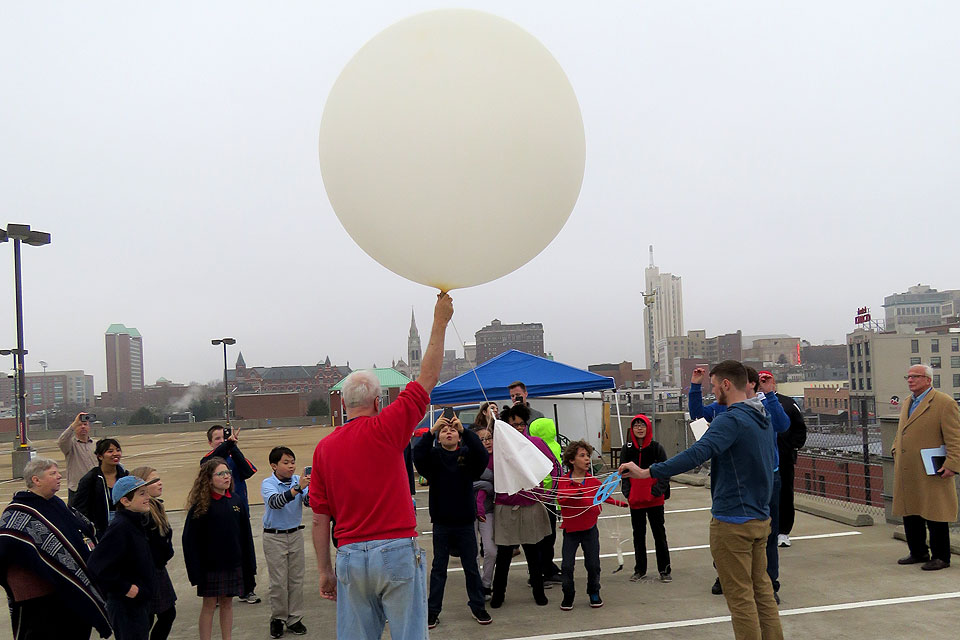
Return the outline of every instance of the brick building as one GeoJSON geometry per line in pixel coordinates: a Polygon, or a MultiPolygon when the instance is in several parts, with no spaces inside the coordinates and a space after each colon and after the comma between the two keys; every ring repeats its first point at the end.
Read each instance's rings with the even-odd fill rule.
{"type": "Polygon", "coordinates": [[[307,411],[308,403],[306,396],[299,392],[286,392],[282,393],[271,393],[237,394],[233,396],[234,412],[235,419],[258,419],[305,416],[307,411]]]}
{"type": "Polygon", "coordinates": [[[820,383],[804,388],[804,408],[805,412],[819,415],[821,422],[848,423],[850,394],[849,385],[845,380],[837,384],[820,383]]]}
{"type": "Polygon", "coordinates": [[[588,365],[588,371],[604,376],[613,378],[618,389],[644,387],[649,385],[650,375],[649,369],[634,369],[631,361],[623,361],[618,364],[607,363],[592,365],[588,365]]]}
{"type": "MultiPolygon", "coordinates": [[[[28,413],[62,407],[88,407],[93,405],[94,397],[94,380],[92,375],[87,375],[81,370],[63,371],[31,372],[25,373],[26,393],[26,407],[28,413]]],[[[3,376],[0,380],[0,408],[11,408],[14,403],[14,379],[3,376]]]]}
{"type": "Polygon", "coordinates": [[[509,350],[514,349],[542,357],[545,357],[543,334],[543,324],[537,323],[503,324],[499,319],[493,319],[490,324],[477,331],[475,335],[477,354],[477,366],[509,350]]]}
{"type": "Polygon", "coordinates": [[[349,362],[344,366],[332,365],[329,356],[325,360],[314,365],[294,365],[270,367],[247,367],[241,352],[238,357],[235,368],[227,371],[228,383],[236,388],[238,393],[265,393],[298,392],[308,395],[325,395],[329,388],[350,373],[349,362]]]}

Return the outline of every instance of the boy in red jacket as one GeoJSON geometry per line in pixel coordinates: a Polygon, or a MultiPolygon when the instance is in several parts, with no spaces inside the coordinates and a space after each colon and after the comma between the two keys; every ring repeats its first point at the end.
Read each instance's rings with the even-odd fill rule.
{"type": "MultiPolygon", "coordinates": [[[[599,592],[600,556],[599,535],[597,523],[602,506],[592,504],[602,482],[590,474],[593,446],[580,439],[569,444],[563,452],[563,461],[571,470],[569,474],[560,478],[558,482],[558,501],[561,511],[563,538],[561,567],[563,598],[560,608],[565,611],[572,610],[575,592],[573,576],[577,547],[583,548],[584,562],[587,573],[587,591],[591,607],[597,608],[603,605],[599,592]]],[[[628,504],[609,497],[606,502],[625,508],[628,504]]]]}
{"type": "MultiPolygon", "coordinates": [[[[662,582],[672,582],[669,552],[664,523],[664,503],[670,492],[668,479],[647,479],[643,480],[622,478],[622,492],[629,502],[634,540],[635,560],[635,571],[629,580],[636,582],[644,579],[647,571],[647,557],[645,544],[647,519],[654,538],[659,575],[662,582]]],[[[638,414],[632,419],[627,441],[621,450],[621,462],[635,462],[642,468],[647,468],[654,463],[668,460],[665,451],[661,444],[653,440],[650,420],[646,415],[638,414]]]]}

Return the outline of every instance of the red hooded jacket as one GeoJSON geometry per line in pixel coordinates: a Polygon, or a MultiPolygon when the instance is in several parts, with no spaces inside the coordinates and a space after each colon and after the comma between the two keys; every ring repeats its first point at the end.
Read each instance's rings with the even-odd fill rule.
{"type": "MultiPolygon", "coordinates": [[[[628,430],[628,438],[621,451],[621,463],[633,462],[642,468],[648,468],[652,463],[665,461],[667,457],[662,445],[653,440],[652,427],[649,417],[643,414],[637,414],[631,421],[631,426],[628,430]],[[632,426],[636,421],[642,421],[646,426],[646,432],[642,443],[637,441],[632,426]]],[[[669,479],[659,479],[652,478],[640,480],[623,478],[623,493],[628,499],[631,509],[649,508],[663,505],[669,494],[669,479]]]]}

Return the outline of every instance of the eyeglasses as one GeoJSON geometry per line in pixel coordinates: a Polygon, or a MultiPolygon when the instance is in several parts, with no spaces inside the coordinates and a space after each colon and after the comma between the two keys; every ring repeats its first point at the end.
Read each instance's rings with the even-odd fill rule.
{"type": "Polygon", "coordinates": [[[480,440],[482,442],[488,442],[493,440],[493,437],[481,437],[480,440]]]}
{"type": "Polygon", "coordinates": [[[904,376],[905,381],[906,380],[922,378],[927,378],[929,377],[924,374],[911,374],[904,376]]]}
{"type": "Polygon", "coordinates": [[[232,476],[232,472],[228,470],[226,471],[222,471],[214,473],[215,476],[222,478],[230,477],[232,476]]]}

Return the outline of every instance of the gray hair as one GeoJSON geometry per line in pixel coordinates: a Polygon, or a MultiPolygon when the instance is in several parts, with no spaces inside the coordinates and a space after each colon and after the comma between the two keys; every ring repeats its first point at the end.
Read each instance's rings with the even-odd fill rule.
{"type": "Polygon", "coordinates": [[[344,404],[347,409],[371,406],[381,394],[381,388],[378,378],[371,370],[358,370],[350,374],[345,380],[341,392],[344,404]]]}
{"type": "Polygon", "coordinates": [[[922,365],[917,365],[922,367],[924,371],[926,376],[932,380],[934,375],[934,374],[933,370],[931,366],[924,364],[920,364],[922,365]]]}
{"type": "Polygon", "coordinates": [[[28,461],[23,470],[23,476],[28,489],[34,488],[33,477],[38,476],[52,467],[58,466],[57,461],[49,458],[44,458],[38,457],[28,461]]]}

